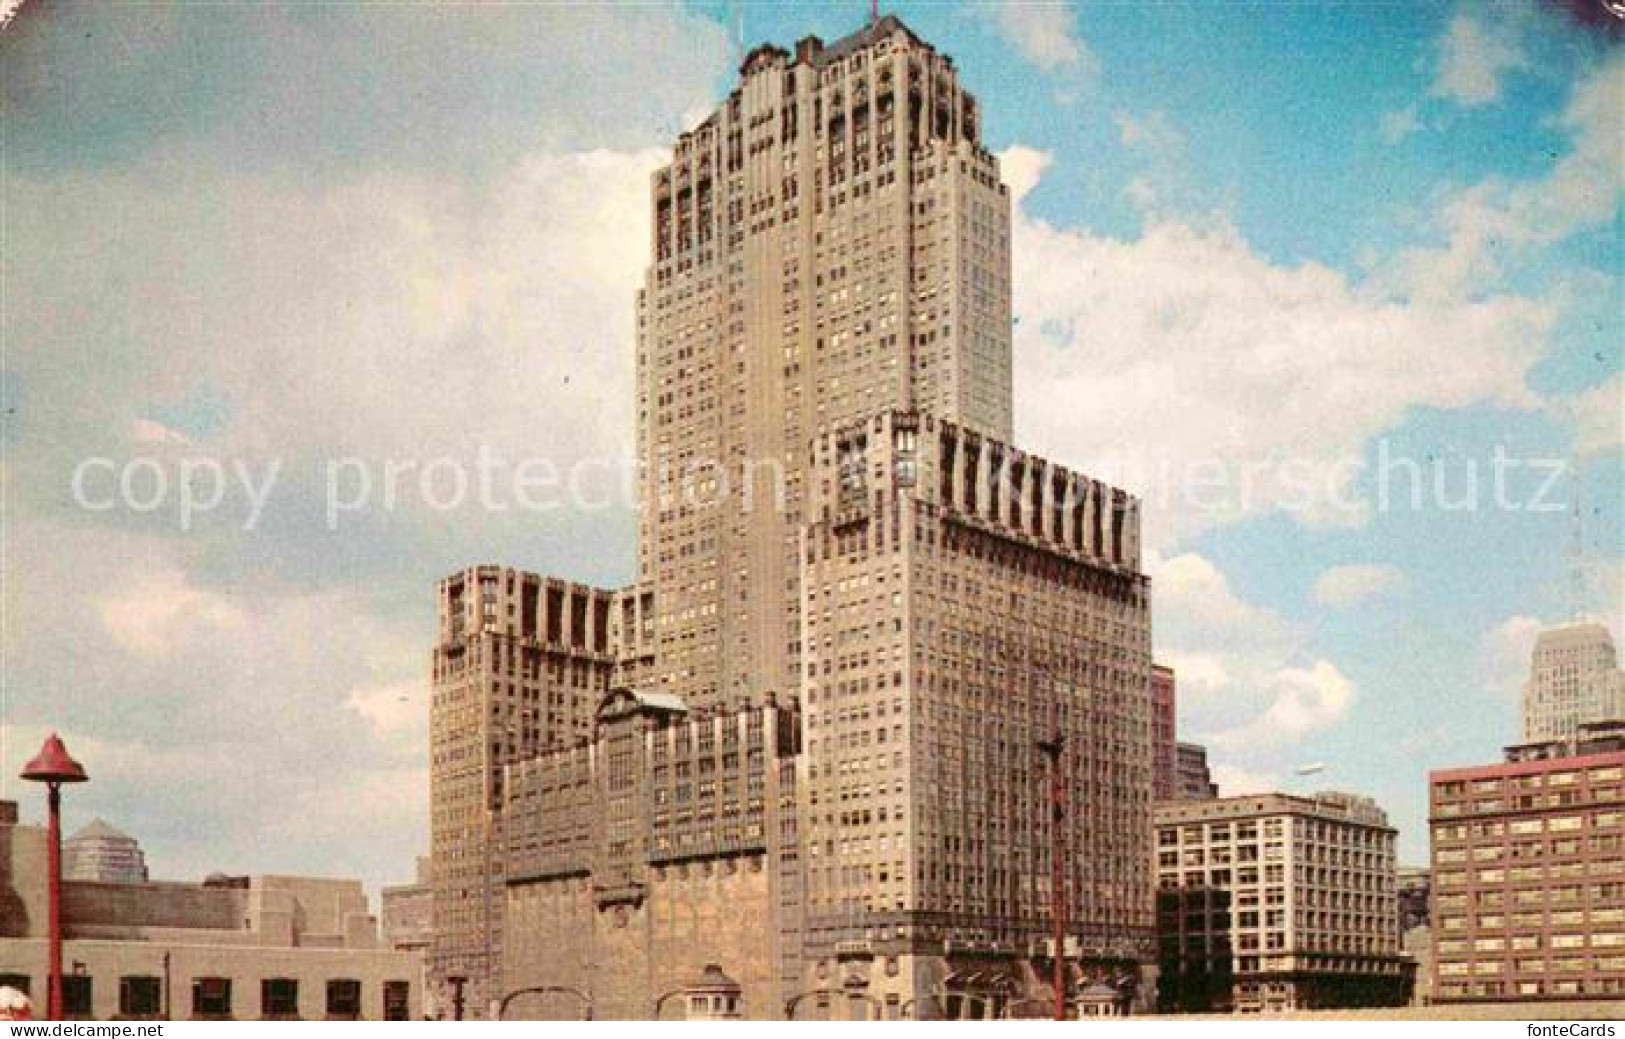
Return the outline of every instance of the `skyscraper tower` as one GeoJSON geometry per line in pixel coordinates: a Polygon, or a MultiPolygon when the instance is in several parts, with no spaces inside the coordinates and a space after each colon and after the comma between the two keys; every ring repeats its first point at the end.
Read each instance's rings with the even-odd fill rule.
{"type": "Polygon", "coordinates": [[[1531,658],[1531,673],[1523,691],[1523,742],[1529,743],[1563,739],[1576,735],[1580,724],[1625,719],[1625,674],[1620,671],[1613,639],[1605,626],[1593,621],[1578,621],[1550,628],[1539,634],[1531,658]]]}
{"type": "Polygon", "coordinates": [[[656,617],[655,658],[647,679],[696,708],[751,703],[770,690],[795,689],[801,659],[797,553],[806,495],[808,444],[816,437],[891,408],[917,408],[1007,441],[1012,423],[1009,198],[995,159],[981,144],[980,107],[959,85],[953,63],[888,15],[829,47],[809,36],[791,53],[768,44],[751,50],[728,100],[678,141],[670,164],[652,176],[652,262],[638,298],[638,441],[643,470],[639,575],[656,617]]]}

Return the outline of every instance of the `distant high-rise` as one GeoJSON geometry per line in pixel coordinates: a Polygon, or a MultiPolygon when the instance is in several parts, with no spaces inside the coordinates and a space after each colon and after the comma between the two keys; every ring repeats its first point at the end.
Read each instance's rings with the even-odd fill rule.
{"type": "Polygon", "coordinates": [[[136,840],[100,819],[96,819],[63,841],[63,877],[67,879],[111,883],[143,883],[149,878],[143,851],[136,840]]]}
{"type": "Polygon", "coordinates": [[[1614,642],[1607,628],[1596,622],[1576,622],[1547,629],[1538,636],[1532,655],[1530,678],[1524,687],[1522,741],[1531,743],[1574,737],[1582,724],[1625,719],[1625,677],[1618,665],[1614,642]]]}
{"type": "Polygon", "coordinates": [[[1194,743],[1180,742],[1175,746],[1176,764],[1176,779],[1173,800],[1209,800],[1219,797],[1219,788],[1212,778],[1205,747],[1194,743]]]}

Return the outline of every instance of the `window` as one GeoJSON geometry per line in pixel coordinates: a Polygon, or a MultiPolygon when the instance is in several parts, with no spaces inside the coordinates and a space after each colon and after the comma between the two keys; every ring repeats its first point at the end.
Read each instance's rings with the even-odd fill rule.
{"type": "Polygon", "coordinates": [[[229,1019],[232,1015],[231,980],[227,978],[199,978],[193,982],[193,1018],[204,1020],[229,1019]]]}
{"type": "Polygon", "coordinates": [[[92,977],[84,974],[65,974],[62,978],[62,992],[64,1017],[68,1019],[86,1019],[92,1017],[92,977]]]}
{"type": "Polygon", "coordinates": [[[327,1018],[331,1020],[359,1020],[361,1015],[361,982],[353,979],[330,979],[327,983],[327,1018]]]}
{"type": "Polygon", "coordinates": [[[298,984],[296,980],[283,978],[267,978],[262,981],[262,999],[261,1018],[267,1020],[277,1020],[298,1019],[298,984]]]}
{"type": "Polygon", "coordinates": [[[406,981],[385,981],[383,989],[383,1015],[385,1021],[408,1021],[410,1003],[409,999],[410,983],[406,981]]]}
{"type": "Polygon", "coordinates": [[[152,976],[126,976],[120,979],[119,1002],[119,1016],[126,1019],[143,1018],[155,1018],[161,1015],[161,984],[159,978],[152,976]]]}

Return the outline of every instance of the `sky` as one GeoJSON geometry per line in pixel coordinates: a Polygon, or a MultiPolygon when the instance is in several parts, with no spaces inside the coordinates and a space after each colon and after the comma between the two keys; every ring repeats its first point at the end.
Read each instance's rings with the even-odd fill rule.
{"type": "MultiPolygon", "coordinates": [[[[291,871],[401,882],[427,847],[427,696],[437,579],[472,563],[500,562],[614,588],[634,576],[636,518],[603,471],[583,476],[580,507],[452,506],[424,470],[472,466],[482,446],[501,460],[623,459],[632,453],[633,296],[647,258],[646,180],[675,138],[731,90],[740,44],[839,38],[866,19],[868,4],[25,4],[0,35],[1,491],[0,792],[38,819],[40,795],[11,777],[54,728],[93,776],[66,798],[70,829],[100,815],[141,839],[156,877],[291,871]]],[[[1143,495],[1156,657],[1178,671],[1181,737],[1206,743],[1225,792],[1336,787],[1374,796],[1400,828],[1402,860],[1424,863],[1427,769],[1488,762],[1518,736],[1518,692],[1537,630],[1585,611],[1622,632],[1625,315],[1621,239],[1625,67],[1618,24],[1583,4],[902,3],[882,5],[955,60],[1013,192],[1016,443],[1143,495]]]]}

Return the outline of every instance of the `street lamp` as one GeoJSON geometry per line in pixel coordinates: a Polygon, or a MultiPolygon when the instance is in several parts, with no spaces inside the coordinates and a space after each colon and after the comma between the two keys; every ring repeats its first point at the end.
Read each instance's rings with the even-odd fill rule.
{"type": "Polygon", "coordinates": [[[89,778],[83,767],[69,756],[59,736],[53,732],[46,739],[39,754],[26,765],[19,777],[25,780],[46,783],[48,792],[48,907],[49,957],[48,1020],[64,1019],[62,959],[60,789],[63,784],[85,782],[89,778]]]}

